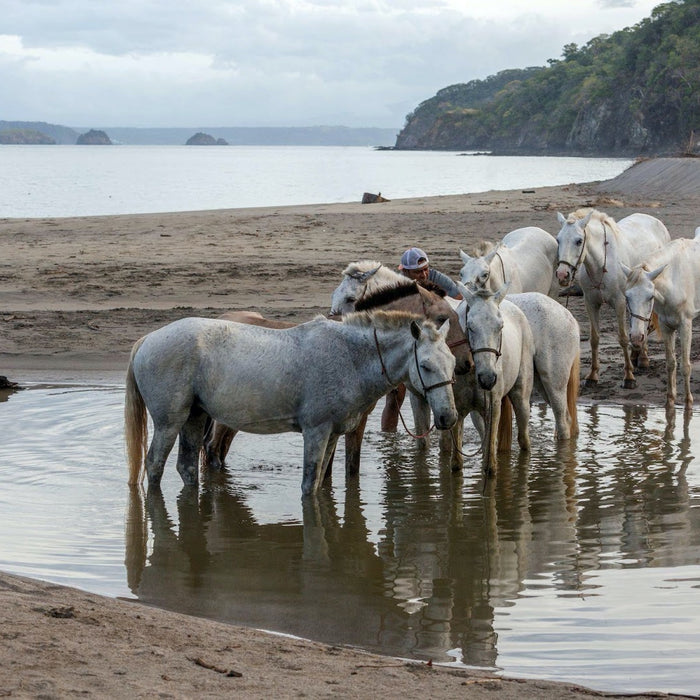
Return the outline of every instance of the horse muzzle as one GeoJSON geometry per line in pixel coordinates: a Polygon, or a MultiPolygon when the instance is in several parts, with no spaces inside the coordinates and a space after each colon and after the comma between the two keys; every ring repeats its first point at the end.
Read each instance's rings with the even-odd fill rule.
{"type": "Polygon", "coordinates": [[[478,372],[477,377],[479,385],[483,390],[489,391],[493,388],[497,380],[497,376],[495,372],[491,371],[483,371],[479,373],[478,372]]]}
{"type": "Polygon", "coordinates": [[[629,337],[631,345],[636,348],[641,348],[645,342],[646,334],[644,333],[631,333],[629,337]]]}
{"type": "Polygon", "coordinates": [[[571,282],[573,269],[566,263],[560,262],[557,268],[556,273],[556,277],[559,285],[563,287],[568,286],[571,282]]]}
{"type": "Polygon", "coordinates": [[[437,414],[434,413],[434,423],[437,430],[446,430],[451,428],[456,423],[458,418],[456,410],[451,410],[447,411],[442,411],[437,414]]]}

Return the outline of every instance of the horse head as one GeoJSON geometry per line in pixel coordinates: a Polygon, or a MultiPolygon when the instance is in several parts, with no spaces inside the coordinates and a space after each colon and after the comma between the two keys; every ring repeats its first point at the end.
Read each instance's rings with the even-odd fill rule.
{"type": "Polygon", "coordinates": [[[561,228],[557,236],[558,250],[558,261],[556,271],[556,275],[559,285],[563,287],[570,286],[573,282],[578,269],[585,259],[587,237],[586,228],[595,210],[591,210],[586,216],[578,217],[575,212],[566,217],[557,211],[557,218],[561,228]]]}
{"type": "Polygon", "coordinates": [[[643,264],[630,268],[623,263],[619,263],[626,278],[625,298],[629,317],[629,335],[630,341],[634,347],[641,348],[644,344],[652,320],[654,303],[658,299],[662,304],[665,298],[655,287],[654,281],[668,266],[665,264],[649,272],[643,264]]]}
{"type": "Polygon", "coordinates": [[[355,310],[355,303],[365,295],[371,287],[378,286],[385,284],[387,279],[397,278],[408,281],[407,279],[376,261],[358,261],[347,266],[343,272],[344,278],[332,294],[330,316],[345,315],[355,310]]]}
{"type": "Polygon", "coordinates": [[[430,321],[421,322],[414,320],[410,325],[413,342],[413,362],[409,363],[409,381],[412,388],[423,395],[429,404],[433,413],[435,426],[439,431],[451,428],[458,419],[452,388],[454,381],[455,359],[447,344],[451,324],[448,319],[438,328],[430,321]]]}
{"type": "Polygon", "coordinates": [[[498,378],[497,364],[501,356],[502,335],[504,323],[500,309],[500,305],[507,292],[510,283],[506,283],[496,292],[472,285],[468,286],[457,283],[464,298],[463,308],[460,306],[460,320],[464,325],[471,348],[478,382],[481,387],[486,390],[492,389],[498,378]]]}

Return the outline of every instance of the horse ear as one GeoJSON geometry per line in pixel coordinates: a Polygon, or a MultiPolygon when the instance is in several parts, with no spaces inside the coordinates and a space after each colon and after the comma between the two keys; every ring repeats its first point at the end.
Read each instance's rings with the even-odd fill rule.
{"type": "Polygon", "coordinates": [[[367,271],[363,273],[359,276],[357,277],[358,281],[363,282],[365,281],[378,272],[381,267],[381,263],[380,265],[373,269],[367,271]]]}
{"type": "Polygon", "coordinates": [[[579,220],[578,225],[579,225],[581,229],[586,229],[585,228],[588,224],[593,214],[593,210],[591,210],[586,216],[579,220]]]}
{"type": "Polygon", "coordinates": [[[484,261],[488,264],[491,262],[496,255],[498,251],[498,245],[488,253],[484,256],[484,261]]]}
{"type": "Polygon", "coordinates": [[[620,266],[623,272],[628,279],[629,277],[632,272],[632,268],[628,267],[628,266],[621,262],[620,261],[620,266]]]}
{"type": "Polygon", "coordinates": [[[421,335],[421,329],[417,322],[414,320],[415,321],[411,321],[410,327],[412,335],[415,340],[419,339],[421,335]]]}
{"type": "Polygon", "coordinates": [[[493,295],[493,297],[496,303],[500,305],[503,299],[506,295],[510,286],[510,281],[506,281],[493,295]]]}
{"type": "Polygon", "coordinates": [[[557,217],[558,223],[562,226],[566,225],[567,220],[561,212],[557,212],[557,217]]]}
{"type": "Polygon", "coordinates": [[[474,296],[474,292],[466,286],[461,282],[457,281],[456,284],[462,295],[464,301],[468,308],[470,302],[474,296]]]}
{"type": "Polygon", "coordinates": [[[659,267],[647,273],[647,277],[650,281],[654,281],[663,271],[667,266],[667,264],[664,264],[659,267]]]}
{"type": "Polygon", "coordinates": [[[665,299],[664,295],[655,288],[654,291],[654,299],[660,303],[661,305],[665,304],[665,299]]]}
{"type": "Polygon", "coordinates": [[[461,259],[465,264],[469,262],[472,258],[462,250],[460,248],[460,255],[461,259]]]}
{"type": "Polygon", "coordinates": [[[439,326],[438,333],[446,340],[450,327],[450,320],[446,319],[440,327],[439,326]]]}

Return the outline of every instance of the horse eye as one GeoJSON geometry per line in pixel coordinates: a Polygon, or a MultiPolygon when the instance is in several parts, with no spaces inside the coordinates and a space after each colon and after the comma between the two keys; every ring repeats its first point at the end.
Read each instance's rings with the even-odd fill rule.
{"type": "Polygon", "coordinates": [[[449,318],[445,315],[441,315],[436,318],[438,324],[441,325],[447,321],[448,319],[449,318]]]}
{"type": "Polygon", "coordinates": [[[348,296],[345,298],[345,302],[348,303],[353,304],[356,302],[356,298],[353,296],[348,296]]]}
{"type": "Polygon", "coordinates": [[[420,366],[421,370],[428,372],[432,371],[431,367],[425,363],[421,363],[420,366]]]}
{"type": "Polygon", "coordinates": [[[575,245],[579,247],[582,245],[583,241],[583,239],[582,238],[578,238],[575,242],[575,245]]]}

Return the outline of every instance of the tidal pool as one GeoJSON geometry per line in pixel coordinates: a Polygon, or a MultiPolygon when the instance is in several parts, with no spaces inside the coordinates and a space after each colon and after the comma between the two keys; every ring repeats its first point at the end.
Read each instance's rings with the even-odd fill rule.
{"type": "MultiPolygon", "coordinates": [[[[0,569],[111,596],[129,597],[172,610],[407,658],[501,670],[508,675],[570,681],[607,691],[700,693],[700,471],[695,452],[700,443],[700,417],[653,408],[580,405],[581,434],[576,446],[555,446],[551,413],[533,406],[531,455],[502,458],[497,479],[483,483],[476,455],[460,477],[440,465],[436,443],[428,454],[420,454],[407,434],[386,435],[379,431],[379,412],[369,422],[360,477],[346,483],[340,446],[333,478],[316,500],[301,501],[301,435],[236,436],[225,473],[203,473],[199,488],[184,488],[171,458],[159,492],[128,487],[122,435],[123,385],[37,385],[0,397],[1,464],[4,483],[0,495],[0,569]]],[[[468,427],[464,452],[476,453],[476,432],[468,427]]]]}

